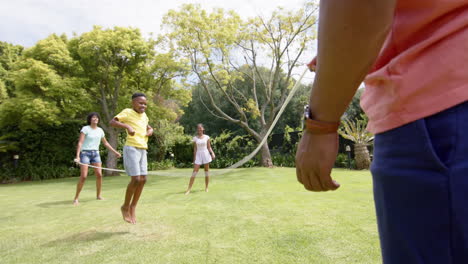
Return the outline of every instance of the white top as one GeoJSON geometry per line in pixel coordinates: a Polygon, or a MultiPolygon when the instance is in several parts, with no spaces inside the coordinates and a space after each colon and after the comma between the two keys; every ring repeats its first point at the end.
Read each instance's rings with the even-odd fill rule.
{"type": "Polygon", "coordinates": [[[195,159],[194,163],[198,165],[206,164],[211,162],[212,160],[211,156],[208,150],[208,141],[210,137],[208,135],[204,135],[200,138],[199,139],[196,135],[193,139],[193,142],[196,144],[197,148],[196,154],[195,155],[195,159]]]}
{"type": "Polygon", "coordinates": [[[84,150],[99,150],[99,147],[101,140],[105,135],[103,130],[99,127],[97,127],[93,129],[91,126],[87,125],[82,128],[80,132],[84,134],[85,138],[81,149],[84,150]]]}

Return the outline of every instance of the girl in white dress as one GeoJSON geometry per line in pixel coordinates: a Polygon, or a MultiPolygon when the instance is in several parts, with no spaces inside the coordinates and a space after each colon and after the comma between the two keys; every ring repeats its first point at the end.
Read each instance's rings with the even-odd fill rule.
{"type": "Polygon", "coordinates": [[[210,141],[210,137],[204,134],[204,128],[202,124],[197,124],[197,136],[193,137],[194,147],[194,168],[189,184],[187,191],[186,190],[185,195],[189,194],[193,185],[196,176],[201,165],[204,165],[205,175],[205,192],[208,192],[209,176],[209,163],[216,157],[211,147],[210,141]]]}

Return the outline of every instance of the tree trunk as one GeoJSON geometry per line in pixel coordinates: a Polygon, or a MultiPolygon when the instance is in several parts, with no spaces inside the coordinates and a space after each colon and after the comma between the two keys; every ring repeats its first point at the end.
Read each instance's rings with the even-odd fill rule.
{"type": "Polygon", "coordinates": [[[370,156],[366,145],[361,143],[355,143],[354,148],[355,152],[354,150],[356,164],[356,168],[359,170],[365,169],[369,169],[370,165],[370,156]]]}
{"type": "MultiPolygon", "coordinates": [[[[115,149],[117,150],[119,132],[115,128],[109,127],[108,132],[109,137],[108,140],[109,144],[115,149]]],[[[114,169],[117,168],[117,159],[114,153],[110,151],[109,150],[108,155],[106,161],[106,165],[105,167],[114,169]]],[[[118,176],[119,174],[118,172],[108,171],[104,171],[104,175],[109,176],[118,176]]]]}
{"type": "Polygon", "coordinates": [[[267,167],[272,168],[273,166],[273,165],[270,152],[269,147],[267,142],[264,142],[266,143],[262,146],[261,151],[262,163],[261,163],[263,167],[267,167]]]}

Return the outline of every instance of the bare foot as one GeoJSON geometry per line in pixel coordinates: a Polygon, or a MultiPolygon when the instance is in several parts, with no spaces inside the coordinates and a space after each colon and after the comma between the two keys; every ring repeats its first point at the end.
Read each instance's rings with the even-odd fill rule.
{"type": "Polygon", "coordinates": [[[98,200],[106,200],[104,198],[99,196],[100,197],[95,198],[98,200]]]}
{"type": "Polygon", "coordinates": [[[73,202],[74,207],[75,206],[78,206],[79,204],[78,198],[77,200],[76,198],[73,202]]]}
{"type": "Polygon", "coordinates": [[[186,195],[190,194],[190,190],[188,190],[185,192],[185,196],[186,195]]]}
{"type": "Polygon", "coordinates": [[[121,211],[124,221],[129,222],[127,223],[132,223],[131,221],[131,217],[129,212],[128,207],[121,206],[121,211]]]}
{"type": "Polygon", "coordinates": [[[130,212],[131,222],[132,224],[136,224],[136,206],[130,206],[130,212]]]}

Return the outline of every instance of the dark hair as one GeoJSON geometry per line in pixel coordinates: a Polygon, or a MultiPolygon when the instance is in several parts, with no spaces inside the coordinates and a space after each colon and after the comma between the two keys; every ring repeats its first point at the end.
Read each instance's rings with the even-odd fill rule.
{"type": "Polygon", "coordinates": [[[205,129],[203,124],[202,123],[198,123],[197,125],[197,129],[199,125],[200,126],[203,128],[203,133],[205,133],[205,129]]]}
{"type": "Polygon", "coordinates": [[[146,95],[142,93],[137,93],[139,92],[135,93],[132,95],[132,100],[138,97],[145,97],[146,99],[146,95]]]}
{"type": "Polygon", "coordinates": [[[101,119],[98,113],[96,112],[92,112],[88,114],[87,119],[87,124],[89,125],[91,124],[91,120],[93,116],[98,116],[96,117],[100,120],[101,119]]]}

